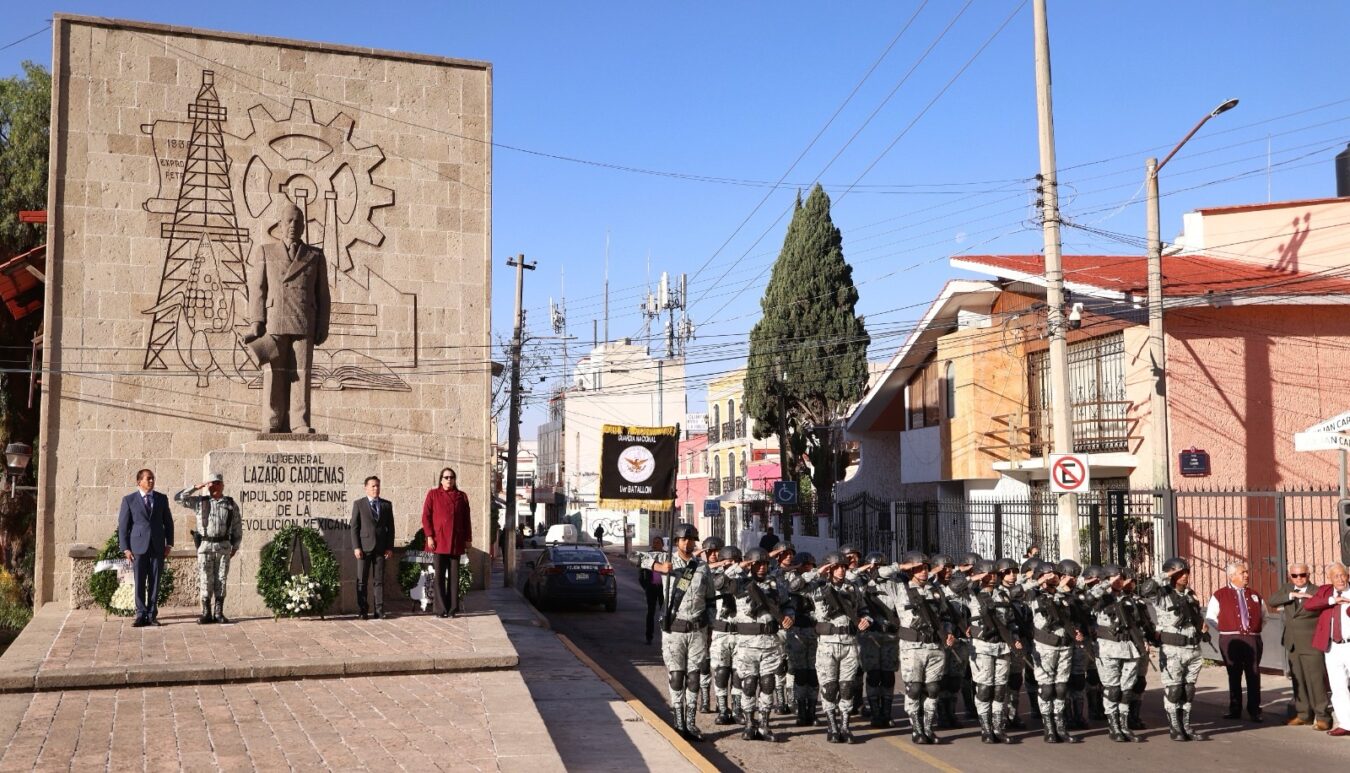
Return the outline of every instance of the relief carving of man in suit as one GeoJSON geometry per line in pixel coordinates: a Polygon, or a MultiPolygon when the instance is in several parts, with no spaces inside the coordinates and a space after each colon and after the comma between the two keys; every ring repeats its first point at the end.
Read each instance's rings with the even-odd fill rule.
{"type": "Polygon", "coordinates": [[[295,204],[286,203],[281,220],[283,242],[263,245],[260,262],[249,272],[249,318],[253,328],[244,340],[264,366],[263,390],[267,417],[265,431],[273,433],[313,433],[310,417],[311,374],[314,348],[324,343],[329,332],[330,300],[325,258],[322,251],[302,241],[306,218],[295,204]]]}

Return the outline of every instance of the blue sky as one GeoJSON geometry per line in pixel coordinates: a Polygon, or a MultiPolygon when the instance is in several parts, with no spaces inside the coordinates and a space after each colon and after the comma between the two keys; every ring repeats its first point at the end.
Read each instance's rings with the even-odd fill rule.
{"type": "MultiPolygon", "coordinates": [[[[494,65],[494,139],[499,144],[577,160],[562,160],[500,147],[494,153],[494,326],[509,336],[514,280],[504,259],[521,252],[540,266],[525,282],[530,330],[548,336],[547,308],[565,270],[572,353],[589,346],[608,233],[611,261],[611,337],[637,334],[648,271],[691,274],[691,316],[698,326],[690,371],[704,376],[736,367],[796,191],[820,179],[835,200],[834,212],[874,335],[872,359],[887,358],[943,282],[955,275],[945,258],[963,252],[1039,252],[1030,180],[1037,170],[1031,7],[1016,0],[807,3],[795,1],[723,3],[330,3],[30,2],[9,9],[1,46],[40,28],[58,10],[487,60],[494,65]]],[[[1065,218],[1133,238],[1143,236],[1142,176],[1145,156],[1165,153],[1204,113],[1230,96],[1242,104],[1208,125],[1163,172],[1162,233],[1176,235],[1183,212],[1202,206],[1335,195],[1332,156],[1350,140],[1350,95],[1343,55],[1350,5],[1339,3],[1199,2],[1050,0],[1057,140],[1065,218]]],[[[0,51],[0,74],[15,73],[24,59],[50,63],[50,33],[0,51]]],[[[1065,231],[1065,252],[1123,252],[1128,246],[1072,227],[1065,231]]],[[[556,341],[539,341],[547,377],[560,371],[556,341]]],[[[542,414],[536,406],[526,413],[524,437],[532,437],[542,414]]],[[[701,378],[691,378],[691,408],[698,408],[701,378]]]]}

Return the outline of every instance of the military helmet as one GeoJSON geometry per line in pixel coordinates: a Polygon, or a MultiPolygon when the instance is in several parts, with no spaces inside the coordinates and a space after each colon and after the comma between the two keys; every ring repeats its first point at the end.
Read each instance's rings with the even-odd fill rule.
{"type": "Polygon", "coordinates": [[[1079,577],[1083,572],[1081,565],[1071,559],[1065,559],[1060,561],[1057,567],[1057,572],[1062,575],[1066,575],[1074,577],[1079,577]]]}
{"type": "Polygon", "coordinates": [[[817,563],[814,554],[804,551],[802,552],[796,553],[796,562],[798,566],[810,565],[814,567],[817,563]]]}
{"type": "Polygon", "coordinates": [[[1096,579],[1101,580],[1103,576],[1103,566],[1093,564],[1085,567],[1082,572],[1081,576],[1083,580],[1096,579]]]}
{"type": "Polygon", "coordinates": [[[847,556],[851,554],[855,554],[861,556],[862,552],[856,547],[850,544],[841,545],[838,551],[842,556],[847,556]]]}
{"type": "Polygon", "coordinates": [[[1108,564],[1101,567],[1101,576],[1103,579],[1107,579],[1121,575],[1123,570],[1121,566],[1114,564],[1108,564]]]}
{"type": "Polygon", "coordinates": [[[920,551],[908,551],[901,556],[899,562],[902,566],[923,565],[929,564],[929,559],[927,555],[920,551]]]}
{"type": "Polygon", "coordinates": [[[1162,566],[1162,571],[1164,575],[1171,575],[1178,572],[1186,572],[1190,570],[1189,564],[1185,559],[1178,557],[1171,557],[1162,566]]]}
{"type": "Polygon", "coordinates": [[[1038,568],[1042,561],[1038,558],[1031,558],[1022,562],[1019,568],[1019,573],[1024,574],[1038,572],[1038,568]]]}
{"type": "Polygon", "coordinates": [[[1008,558],[1002,558],[995,562],[993,566],[993,571],[1000,574],[1009,571],[1016,571],[1020,568],[1018,564],[1014,559],[1008,558]]]}
{"type": "Polygon", "coordinates": [[[675,524],[675,526],[672,531],[672,540],[689,539],[699,540],[699,536],[697,528],[693,524],[685,523],[675,524]]]}
{"type": "Polygon", "coordinates": [[[775,545],[773,550],[779,551],[796,553],[796,548],[790,541],[782,541],[775,545]]]}
{"type": "Polygon", "coordinates": [[[973,564],[971,571],[971,575],[983,575],[995,572],[996,565],[994,561],[987,559],[980,559],[973,564]]]}
{"type": "Polygon", "coordinates": [[[745,551],[743,560],[755,563],[767,563],[770,559],[767,551],[759,547],[754,547],[745,551]]]}
{"type": "Polygon", "coordinates": [[[962,554],[957,562],[957,565],[962,566],[972,566],[982,560],[982,557],[977,552],[968,552],[962,554]]]}
{"type": "Polygon", "coordinates": [[[837,550],[825,554],[823,560],[823,564],[842,565],[846,563],[846,561],[843,553],[837,550]]]}
{"type": "Polygon", "coordinates": [[[954,559],[949,555],[940,553],[933,555],[930,559],[930,564],[934,569],[945,568],[953,568],[955,565],[954,559]]]}
{"type": "Polygon", "coordinates": [[[872,564],[880,566],[891,564],[889,557],[884,553],[880,551],[871,551],[863,559],[863,564],[872,564]]]}
{"type": "Polygon", "coordinates": [[[735,563],[739,563],[742,559],[742,551],[737,545],[730,545],[722,548],[718,551],[720,560],[729,560],[735,563]]]}
{"type": "Polygon", "coordinates": [[[1135,572],[1131,567],[1121,567],[1120,572],[1122,579],[1127,581],[1134,580],[1138,577],[1135,572]]]}
{"type": "Polygon", "coordinates": [[[1041,561],[1036,564],[1033,576],[1038,578],[1050,573],[1058,573],[1058,569],[1055,564],[1047,561],[1041,561]]]}
{"type": "Polygon", "coordinates": [[[724,547],[725,543],[722,538],[715,536],[709,536],[702,541],[701,546],[706,551],[720,550],[724,547]]]}

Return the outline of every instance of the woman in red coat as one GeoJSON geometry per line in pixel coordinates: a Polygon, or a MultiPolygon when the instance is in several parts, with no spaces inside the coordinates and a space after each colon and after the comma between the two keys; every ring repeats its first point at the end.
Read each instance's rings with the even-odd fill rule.
{"type": "Polygon", "coordinates": [[[435,592],[435,611],[441,618],[454,617],[459,611],[459,559],[471,541],[470,506],[466,495],[457,488],[455,470],[447,467],[442,469],[438,486],[427,492],[422,513],[422,527],[425,538],[425,550],[434,554],[435,592]]]}

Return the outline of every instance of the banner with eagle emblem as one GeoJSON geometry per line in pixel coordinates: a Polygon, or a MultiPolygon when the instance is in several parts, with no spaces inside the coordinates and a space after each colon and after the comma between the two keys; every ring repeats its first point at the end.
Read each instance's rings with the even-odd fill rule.
{"type": "Polygon", "coordinates": [[[674,504],[678,458],[678,427],[639,427],[607,424],[602,426],[599,507],[619,510],[641,508],[652,510],[670,510],[674,504]]]}

